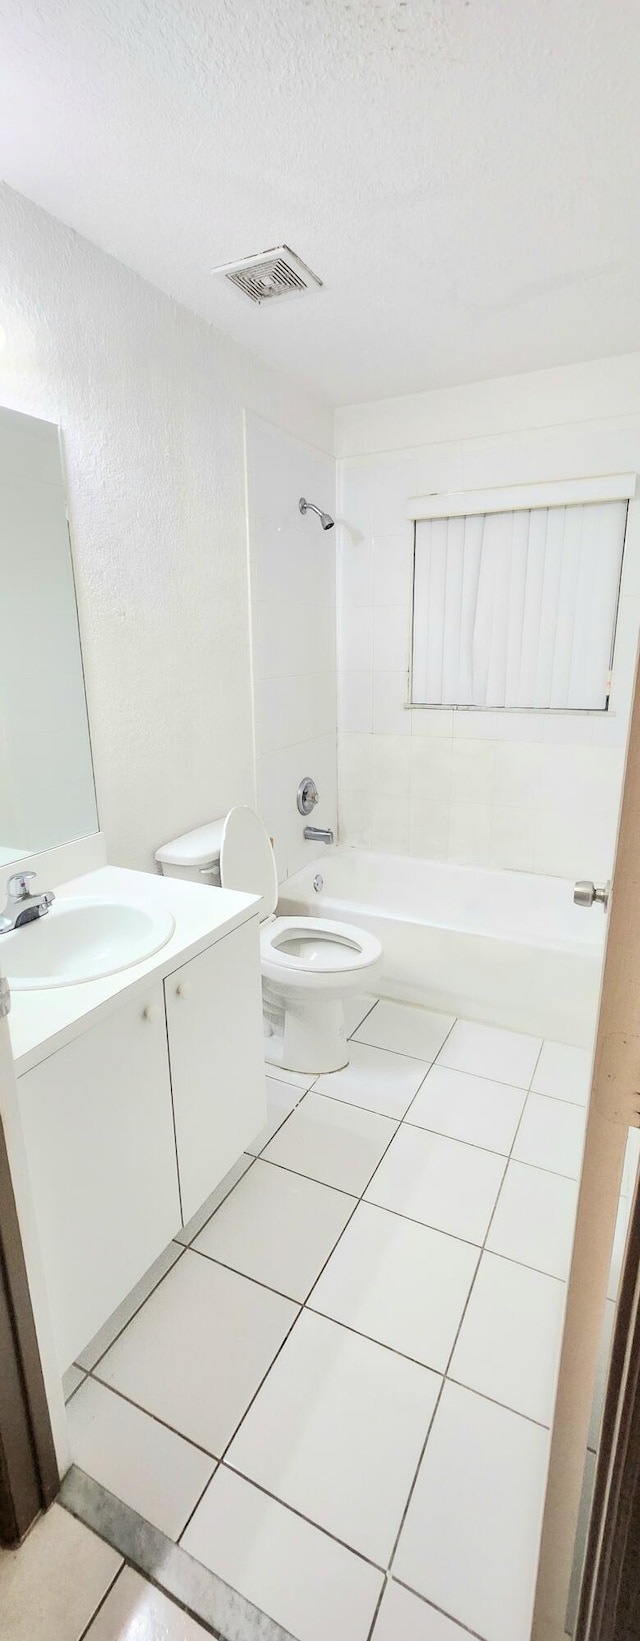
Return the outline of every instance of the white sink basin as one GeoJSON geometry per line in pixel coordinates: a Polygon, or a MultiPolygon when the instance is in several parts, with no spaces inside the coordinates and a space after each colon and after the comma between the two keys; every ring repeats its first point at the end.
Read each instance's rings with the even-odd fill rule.
{"type": "Polygon", "coordinates": [[[33,990],[71,985],[107,976],[141,962],[161,949],[171,937],[175,928],[174,919],[168,911],[159,908],[150,910],[140,905],[62,896],[44,916],[8,933],[0,934],[0,964],[13,990],[33,990]]]}

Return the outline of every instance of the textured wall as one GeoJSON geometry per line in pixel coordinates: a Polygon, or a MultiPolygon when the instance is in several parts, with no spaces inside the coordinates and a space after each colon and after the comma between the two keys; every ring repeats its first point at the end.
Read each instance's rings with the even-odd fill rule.
{"type": "Polygon", "coordinates": [[[282,377],[20,196],[5,188],[0,190],[0,321],[8,338],[0,359],[0,400],[7,406],[60,423],[64,432],[73,541],[100,816],[111,861],[148,869],[158,843],[254,796],[243,426],[243,407],[251,408],[329,450],[332,440],[331,413],[282,377]]]}

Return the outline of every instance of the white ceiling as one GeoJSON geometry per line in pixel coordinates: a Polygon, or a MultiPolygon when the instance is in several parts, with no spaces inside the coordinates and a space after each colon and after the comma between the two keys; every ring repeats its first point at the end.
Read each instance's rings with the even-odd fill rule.
{"type": "Polygon", "coordinates": [[[0,0],[0,168],[7,181],[165,290],[334,403],[353,402],[633,350],[640,347],[640,7],[635,0],[347,0],[0,0]],[[285,242],[326,282],[320,295],[256,308],[225,282],[211,279],[212,266],[285,242]]]}

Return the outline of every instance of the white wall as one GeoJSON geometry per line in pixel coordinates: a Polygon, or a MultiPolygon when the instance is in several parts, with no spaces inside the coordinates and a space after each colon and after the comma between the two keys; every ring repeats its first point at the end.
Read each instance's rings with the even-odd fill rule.
{"type": "Polygon", "coordinates": [[[0,190],[0,320],[8,340],[0,359],[0,403],[62,425],[68,473],[72,531],[100,818],[111,861],[150,868],[157,844],[254,796],[243,410],[249,407],[324,449],[332,448],[332,417],[327,408],[16,193],[0,190]]]}
{"type": "Polygon", "coordinates": [[[347,844],[564,876],[606,877],[611,863],[640,614],[640,502],[631,503],[610,716],[589,716],[407,710],[413,527],[405,519],[409,495],[640,468],[640,355],[619,359],[340,410],[336,414],[339,472],[338,613],[340,838],[347,844]]]}
{"type": "Polygon", "coordinates": [[[318,854],[318,846],[303,842],[304,821],[296,807],[296,792],[302,776],[313,776],[321,798],[308,823],[337,829],[336,752],[336,570],[335,530],[324,532],[315,514],[300,515],[297,501],[303,495],[334,515],[335,511],[335,463],[332,457],[287,435],[253,415],[247,419],[247,472],[251,575],[253,665],[256,724],[258,808],[274,841],[280,878],[291,873],[318,854]]]}

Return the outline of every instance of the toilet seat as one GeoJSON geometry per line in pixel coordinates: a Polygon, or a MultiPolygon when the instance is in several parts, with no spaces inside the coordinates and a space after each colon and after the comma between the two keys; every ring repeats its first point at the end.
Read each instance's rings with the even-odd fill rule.
{"type": "Polygon", "coordinates": [[[342,975],[347,986],[351,975],[358,981],[364,970],[378,964],[381,954],[381,946],[376,936],[346,923],[302,916],[298,917],[275,917],[262,926],[260,934],[262,972],[272,980],[285,980],[290,985],[309,986],[322,991],[323,986],[335,985],[336,977],[342,975]]]}

